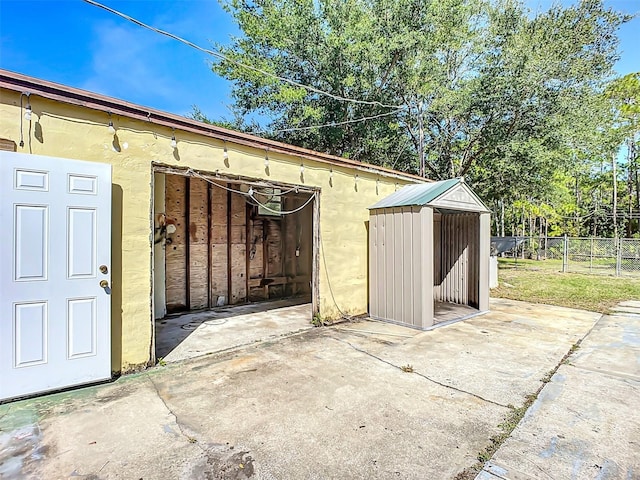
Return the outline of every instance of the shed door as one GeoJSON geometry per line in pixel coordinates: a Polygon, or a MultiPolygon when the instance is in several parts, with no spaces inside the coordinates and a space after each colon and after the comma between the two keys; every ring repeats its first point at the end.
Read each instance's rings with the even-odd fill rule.
{"type": "Polygon", "coordinates": [[[4,230],[0,242],[0,400],[106,379],[111,376],[110,343],[110,291],[111,169],[110,165],[0,151],[0,224],[4,230]],[[101,280],[109,283],[104,287],[100,285],[101,280]]]}

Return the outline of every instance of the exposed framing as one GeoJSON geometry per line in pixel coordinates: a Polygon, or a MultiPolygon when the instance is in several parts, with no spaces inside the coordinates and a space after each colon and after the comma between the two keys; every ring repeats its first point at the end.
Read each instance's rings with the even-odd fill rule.
{"type": "MultiPolygon", "coordinates": [[[[258,187],[272,186],[277,188],[286,189],[296,188],[298,192],[317,196],[312,202],[311,265],[311,290],[312,316],[318,315],[320,310],[319,270],[320,266],[320,214],[319,201],[321,189],[320,188],[274,181],[269,181],[236,175],[226,175],[215,172],[200,171],[184,167],[178,167],[161,164],[152,163],[152,175],[158,174],[175,175],[186,177],[185,183],[187,193],[189,184],[190,170],[208,179],[226,184],[229,189],[243,185],[258,187]]],[[[227,259],[231,258],[231,218],[232,213],[231,204],[232,193],[227,191],[227,259]]],[[[207,299],[208,305],[212,305],[211,291],[212,279],[212,268],[211,249],[209,245],[207,256],[208,269],[207,280],[207,299]]],[[[211,244],[211,193],[212,185],[208,183],[207,192],[208,230],[206,243],[211,244]]],[[[247,220],[245,227],[246,258],[248,261],[250,252],[249,224],[247,220]]],[[[246,260],[246,271],[245,275],[247,300],[249,299],[250,277],[249,273],[250,265],[246,260]]],[[[188,226],[190,207],[188,193],[185,197],[185,210],[187,223],[185,235],[189,235],[188,226]]],[[[227,266],[227,294],[231,297],[231,269],[227,266]]],[[[188,282],[185,289],[187,296],[186,301],[188,308],[190,305],[190,289],[188,282]]],[[[188,279],[189,259],[188,248],[185,253],[187,274],[188,279]]],[[[152,265],[155,265],[155,260],[152,247],[152,265]]],[[[152,212],[151,217],[152,226],[154,221],[152,212]]],[[[152,284],[152,292],[157,287],[152,284]]],[[[267,257],[263,254],[263,263],[267,257]]],[[[151,204],[153,208],[153,196],[151,204]]],[[[152,311],[152,321],[154,316],[152,311]]]]}

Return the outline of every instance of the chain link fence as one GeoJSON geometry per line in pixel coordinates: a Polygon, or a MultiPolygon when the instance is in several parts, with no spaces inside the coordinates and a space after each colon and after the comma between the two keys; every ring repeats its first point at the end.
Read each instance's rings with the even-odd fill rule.
{"type": "Polygon", "coordinates": [[[513,236],[511,237],[492,237],[492,253],[500,258],[501,267],[568,272],[622,276],[640,276],[640,239],[553,237],[531,237],[513,236]]]}

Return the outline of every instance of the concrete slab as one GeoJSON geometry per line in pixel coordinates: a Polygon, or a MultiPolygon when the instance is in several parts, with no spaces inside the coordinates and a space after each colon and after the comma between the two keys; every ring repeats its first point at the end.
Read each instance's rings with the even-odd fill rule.
{"type": "Polygon", "coordinates": [[[520,405],[523,398],[539,389],[541,374],[555,367],[575,340],[590,330],[597,315],[572,310],[499,301],[492,303],[494,312],[429,332],[367,321],[308,330],[296,335],[254,343],[238,349],[174,363],[122,378],[114,383],[0,406],[0,473],[3,478],[111,478],[318,479],[323,478],[412,479],[452,478],[474,463],[509,411],[508,404],[520,405]]]}
{"type": "Polygon", "coordinates": [[[465,305],[461,305],[444,302],[435,302],[434,309],[434,324],[439,324],[447,322],[451,322],[458,319],[466,318],[479,313],[478,309],[465,305]]]}
{"type": "Polygon", "coordinates": [[[156,322],[156,355],[165,362],[175,362],[266,340],[272,340],[285,335],[297,333],[312,328],[311,319],[312,315],[311,304],[305,300],[287,299],[254,304],[231,306],[169,317],[156,322]]]}
{"type": "Polygon", "coordinates": [[[640,307],[639,307],[618,306],[612,309],[613,312],[626,313],[640,315],[640,307]]]}
{"type": "Polygon", "coordinates": [[[563,364],[545,387],[510,437],[494,455],[477,478],[482,480],[562,478],[573,479],[591,478],[604,479],[640,479],[640,320],[636,315],[617,315],[603,317],[585,339],[578,350],[563,364]]]}
{"type": "Polygon", "coordinates": [[[571,309],[498,299],[492,299],[490,313],[413,336],[409,339],[379,338],[372,346],[366,337],[353,334],[352,344],[396,365],[411,365],[416,372],[428,374],[433,380],[458,388],[462,388],[490,401],[505,405],[519,406],[523,404],[526,396],[536,391],[542,379],[560,360],[592,327],[599,318],[601,314],[571,309]]]}
{"type": "Polygon", "coordinates": [[[628,300],[626,301],[621,302],[616,306],[619,307],[629,307],[640,308],[640,300],[628,300]]]}

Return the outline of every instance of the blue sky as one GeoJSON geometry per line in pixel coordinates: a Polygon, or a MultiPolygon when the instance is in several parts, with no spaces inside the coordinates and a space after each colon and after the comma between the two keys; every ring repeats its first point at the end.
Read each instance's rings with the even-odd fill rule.
{"type": "MultiPolygon", "coordinates": [[[[230,84],[211,72],[209,57],[176,41],[143,29],[98,8],[78,0],[0,0],[0,68],[75,87],[85,89],[143,105],[182,115],[190,112],[193,105],[197,105],[209,118],[231,117],[228,111],[230,84]]],[[[204,47],[209,47],[216,43],[228,43],[231,36],[240,34],[231,18],[215,0],[101,0],[104,4],[156,27],[169,31],[204,47]]],[[[619,32],[621,57],[615,68],[620,75],[640,70],[640,18],[635,18],[619,32]]],[[[640,13],[640,2],[636,0],[604,0],[607,6],[629,13],[640,13]]],[[[526,0],[532,10],[549,8],[553,0],[526,0]]]]}

